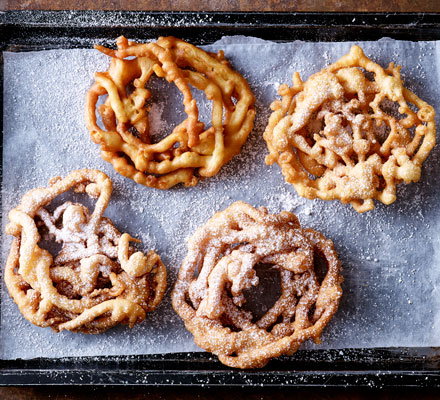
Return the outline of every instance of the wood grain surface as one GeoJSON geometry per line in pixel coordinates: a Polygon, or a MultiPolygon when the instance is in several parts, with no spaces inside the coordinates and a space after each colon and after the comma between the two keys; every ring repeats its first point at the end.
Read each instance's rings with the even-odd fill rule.
{"type": "Polygon", "coordinates": [[[293,12],[329,12],[333,11],[346,12],[440,12],[440,0],[296,0],[292,1],[280,0],[213,0],[207,1],[189,0],[62,0],[0,0],[0,9],[11,10],[66,10],[70,9],[79,10],[93,9],[116,10],[175,11],[270,11],[293,12]]]}
{"type": "Polygon", "coordinates": [[[217,388],[183,387],[167,387],[161,388],[123,387],[63,387],[17,388],[0,388],[0,399],[15,400],[41,400],[45,399],[64,400],[124,400],[128,399],[139,400],[189,400],[193,399],[202,400],[218,400],[222,399],[233,400],[438,400],[440,396],[440,391],[427,388],[421,389],[408,388],[404,389],[398,388],[392,389],[342,388],[271,388],[245,388],[221,387],[217,388]]]}

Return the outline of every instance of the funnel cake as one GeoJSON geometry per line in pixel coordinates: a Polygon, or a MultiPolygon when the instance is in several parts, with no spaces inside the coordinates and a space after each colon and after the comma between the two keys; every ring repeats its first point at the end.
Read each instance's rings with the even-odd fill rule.
{"type": "Polygon", "coordinates": [[[422,164],[435,144],[435,113],[432,107],[403,86],[400,74],[400,67],[391,62],[386,70],[365,56],[360,47],[354,45],[348,54],[303,82],[297,72],[293,77],[293,86],[281,85],[279,90],[282,100],[273,102],[271,106],[273,111],[264,135],[269,151],[266,164],[278,163],[287,182],[293,184],[298,194],[309,199],[319,198],[325,200],[339,199],[342,203],[350,203],[356,211],[362,212],[374,209],[373,198],[389,205],[396,200],[396,184],[416,182],[420,179],[422,164]]]}
{"type": "Polygon", "coordinates": [[[130,241],[140,242],[126,233],[122,234],[115,228],[111,220],[103,216],[112,192],[112,183],[104,173],[96,170],[76,170],[63,179],[58,177],[51,180],[49,187],[33,189],[23,196],[20,204],[8,214],[11,222],[6,226],[6,233],[14,236],[5,271],[5,282],[10,294],[26,319],[40,327],[50,327],[55,331],[67,330],[88,333],[100,333],[120,323],[127,324],[131,327],[145,319],[146,313],[154,310],[160,302],[166,290],[166,270],[158,255],[152,250],[146,256],[141,252],[133,252],[130,241]],[[67,201],[50,211],[46,208],[57,197],[71,189],[98,198],[92,215],[84,205],[67,201]],[[61,249],[55,257],[39,245],[53,246],[55,242],[61,244],[61,249]]]}
{"type": "Polygon", "coordinates": [[[167,189],[182,182],[187,186],[194,186],[197,182],[196,171],[200,177],[212,177],[234,156],[239,153],[252,128],[255,115],[254,105],[255,99],[245,79],[230,67],[221,50],[216,54],[208,53],[184,41],[171,37],[159,38],[156,42],[143,44],[132,42],[121,36],[117,41],[117,50],[111,50],[101,46],[95,46],[98,50],[112,57],[108,71],[95,73],[95,80],[86,97],[85,119],[93,141],[101,145],[101,154],[104,160],[111,162],[117,172],[143,185],[161,189],[167,189]],[[183,103],[187,118],[175,127],[167,137],[157,143],[150,143],[148,112],[146,102],[151,96],[151,92],[145,87],[153,74],[175,84],[183,96],[183,103]],[[212,101],[212,123],[209,128],[199,121],[197,104],[191,93],[191,86],[204,92],[207,99],[212,101]],[[102,117],[103,129],[97,123],[96,108],[102,117]],[[97,108],[98,97],[108,95],[104,103],[97,108]]]}
{"type": "Polygon", "coordinates": [[[217,355],[222,363],[231,367],[246,368],[262,367],[272,358],[283,354],[290,355],[297,351],[302,342],[310,338],[319,343],[321,333],[337,309],[342,292],[341,287],[340,263],[331,240],[326,239],[322,234],[311,229],[302,229],[295,215],[289,212],[272,215],[263,207],[256,209],[244,202],[236,202],[225,210],[217,213],[203,226],[198,229],[188,241],[188,253],[183,262],[172,295],[173,307],[193,335],[198,346],[217,355]],[[257,265],[278,270],[281,278],[281,296],[261,318],[254,317],[252,312],[245,309],[245,292],[260,282],[255,270],[257,265]],[[323,278],[319,278],[315,272],[316,255],[325,260],[326,270],[323,278]]]}

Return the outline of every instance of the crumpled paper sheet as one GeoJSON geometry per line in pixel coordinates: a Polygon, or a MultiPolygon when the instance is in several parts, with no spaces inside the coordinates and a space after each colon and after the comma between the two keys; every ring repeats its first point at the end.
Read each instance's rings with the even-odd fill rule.
{"type": "MultiPolygon", "coordinates": [[[[212,51],[223,50],[233,66],[248,79],[257,99],[255,127],[241,153],[224,167],[217,176],[200,182],[196,187],[161,191],[141,186],[115,173],[111,166],[100,158],[98,146],[93,143],[85,126],[83,114],[85,94],[92,83],[94,72],[107,70],[109,59],[93,49],[55,50],[4,54],[4,113],[2,206],[4,231],[8,211],[17,205],[23,194],[33,187],[46,185],[50,177],[66,174],[74,169],[89,167],[104,170],[114,182],[114,192],[106,213],[120,230],[142,239],[142,249],[156,248],[169,271],[169,290],[161,306],[133,329],[121,326],[100,335],[87,335],[64,332],[58,334],[32,325],[22,317],[2,283],[0,357],[6,359],[44,357],[123,355],[199,351],[193,339],[171,307],[169,294],[181,262],[186,252],[186,238],[217,211],[225,208],[235,200],[243,200],[255,206],[267,206],[271,212],[294,211],[304,226],[319,230],[334,241],[343,265],[343,297],[338,311],[324,332],[321,347],[308,343],[303,348],[339,348],[406,346],[440,346],[440,310],[440,189],[437,178],[440,171],[439,148],[435,148],[424,165],[421,179],[417,184],[399,185],[397,202],[388,207],[378,203],[374,211],[359,215],[351,207],[337,202],[311,201],[299,197],[291,186],[285,183],[278,166],[266,166],[264,160],[267,150],[262,136],[270,113],[269,106],[277,94],[280,83],[291,83],[292,72],[299,71],[303,79],[339,58],[348,51],[352,43],[312,43],[308,42],[276,43],[238,36],[225,38],[206,48],[212,51]]],[[[440,112],[440,47],[438,42],[407,42],[384,39],[379,41],[360,43],[367,55],[385,67],[391,60],[403,65],[402,75],[406,85],[440,112]]],[[[184,117],[180,94],[175,87],[156,78],[151,81],[154,101],[151,112],[151,125],[156,138],[163,137],[184,117]]],[[[200,106],[202,120],[209,121],[210,109],[209,102],[204,101],[200,106]]],[[[12,238],[3,236],[2,259],[4,265],[12,238]]]]}

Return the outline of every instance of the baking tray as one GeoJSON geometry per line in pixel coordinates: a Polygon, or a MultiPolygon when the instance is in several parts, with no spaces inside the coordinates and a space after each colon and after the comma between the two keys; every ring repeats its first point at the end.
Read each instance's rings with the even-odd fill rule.
{"type": "MultiPolygon", "coordinates": [[[[364,386],[374,387],[395,386],[411,386],[440,387],[440,348],[385,348],[299,351],[293,356],[272,360],[264,369],[243,371],[225,367],[214,357],[206,353],[178,353],[161,355],[82,357],[54,359],[42,358],[27,360],[0,360],[0,385],[53,385],[68,384],[91,385],[161,385],[214,386],[218,385],[239,386],[364,386]]],[[[402,40],[440,40],[440,14],[325,13],[230,13],[92,11],[0,11],[0,51],[26,51],[59,48],[91,48],[95,43],[111,45],[119,35],[141,40],[152,39],[162,35],[173,35],[196,44],[208,44],[226,35],[242,34],[277,41],[291,41],[295,40],[316,41],[375,40],[386,37],[402,40]]],[[[3,67],[0,71],[0,90],[3,94],[3,67]]],[[[0,110],[4,109],[0,96],[0,110]]]]}

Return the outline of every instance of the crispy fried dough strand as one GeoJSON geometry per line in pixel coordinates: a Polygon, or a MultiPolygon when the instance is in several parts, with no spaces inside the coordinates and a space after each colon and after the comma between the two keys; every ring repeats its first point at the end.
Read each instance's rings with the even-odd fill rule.
{"type": "Polygon", "coordinates": [[[95,73],[95,80],[86,97],[85,119],[93,141],[101,145],[102,158],[111,163],[117,172],[143,185],[161,189],[167,189],[181,182],[188,186],[193,186],[197,183],[196,170],[201,177],[210,177],[216,174],[224,164],[239,152],[252,129],[255,112],[254,105],[255,99],[245,79],[230,67],[221,51],[217,54],[210,54],[184,41],[171,37],[160,37],[157,42],[143,44],[132,42],[122,36],[117,39],[117,50],[111,50],[101,46],[95,46],[98,50],[112,57],[108,71],[95,73]],[[183,102],[187,118],[177,126],[167,137],[155,144],[150,144],[148,113],[146,103],[152,93],[145,87],[153,74],[175,84],[183,96],[183,102]],[[212,101],[212,125],[207,128],[198,119],[199,113],[196,102],[191,93],[191,86],[204,92],[208,100],[212,101]],[[101,114],[104,129],[100,128],[97,122],[96,109],[101,114]],[[108,95],[104,103],[97,108],[98,97],[108,95]]]}
{"type": "Polygon", "coordinates": [[[83,170],[72,171],[64,180],[58,177],[51,180],[49,187],[33,189],[24,195],[19,205],[9,213],[10,222],[6,227],[6,233],[14,236],[5,271],[5,282],[11,296],[26,319],[40,327],[50,327],[55,331],[68,330],[94,334],[102,332],[120,323],[127,324],[131,327],[145,319],[146,313],[154,310],[160,302],[166,290],[166,270],[158,255],[152,250],[146,255],[140,252],[133,253],[129,241],[140,242],[126,233],[122,234],[115,228],[111,220],[103,216],[112,192],[112,183],[105,174],[97,170],[83,170]],[[65,202],[50,213],[46,208],[56,197],[71,189],[98,198],[92,215],[83,204],[65,202]],[[38,246],[41,238],[62,243],[62,248],[55,258],[46,250],[38,246]]]}
{"type": "Polygon", "coordinates": [[[246,368],[262,367],[272,358],[285,354],[290,355],[297,351],[302,342],[310,338],[319,343],[321,333],[337,309],[342,292],[341,287],[340,263],[331,240],[326,239],[323,235],[310,229],[302,229],[295,215],[289,212],[272,215],[263,207],[256,209],[244,202],[236,202],[225,210],[217,213],[203,226],[197,229],[188,242],[188,253],[183,262],[172,295],[172,302],[175,310],[184,321],[187,329],[192,333],[198,346],[217,355],[222,363],[231,367],[246,368]],[[255,320],[252,313],[241,308],[245,302],[244,291],[258,285],[259,280],[254,269],[258,263],[278,270],[281,278],[281,296],[261,319],[255,320]],[[314,269],[314,259],[317,254],[326,261],[327,270],[323,280],[318,279],[314,269]]]}
{"type": "Polygon", "coordinates": [[[300,195],[309,199],[338,200],[344,203],[350,203],[358,213],[374,209],[373,199],[378,200],[385,204],[392,204],[396,199],[396,184],[416,182],[420,179],[422,164],[435,144],[436,131],[434,118],[436,113],[432,107],[403,86],[400,74],[400,67],[391,62],[386,70],[366,57],[359,46],[353,46],[348,54],[303,82],[298,73],[294,74],[292,87],[283,84],[278,91],[283,99],[274,101],[270,107],[273,111],[264,135],[269,151],[266,161],[267,165],[279,164],[286,181],[292,184],[300,195]]]}

